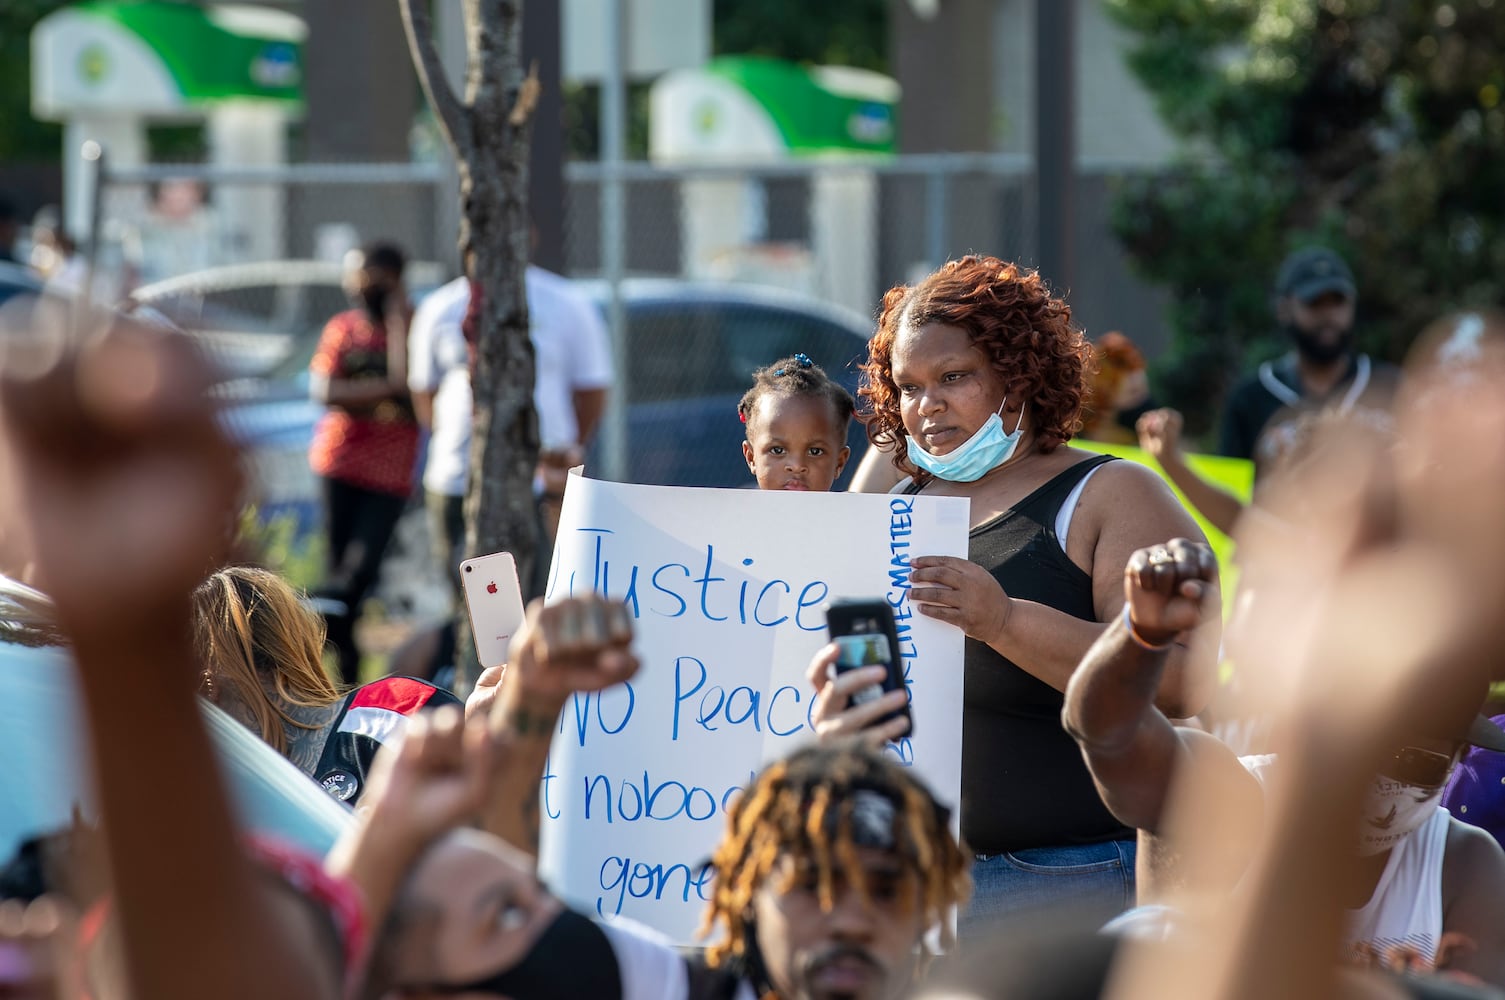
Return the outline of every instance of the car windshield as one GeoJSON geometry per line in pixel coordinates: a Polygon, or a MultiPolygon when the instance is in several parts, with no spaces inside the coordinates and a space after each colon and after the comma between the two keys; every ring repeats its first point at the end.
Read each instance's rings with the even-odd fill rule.
{"type": "MultiPolygon", "coordinates": [[[[86,753],[80,737],[85,732],[71,660],[62,647],[0,642],[0,760],[6,765],[0,768],[0,866],[10,859],[25,840],[58,831],[71,825],[76,807],[85,821],[97,821],[98,812],[86,773],[86,753]]],[[[352,814],[263,742],[216,708],[204,703],[205,716],[243,828],[272,835],[321,856],[352,820],[352,814]]]]}

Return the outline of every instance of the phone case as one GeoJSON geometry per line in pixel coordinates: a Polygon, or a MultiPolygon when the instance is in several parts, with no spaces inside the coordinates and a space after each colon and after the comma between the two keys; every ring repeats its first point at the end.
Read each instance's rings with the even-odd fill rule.
{"type": "MultiPolygon", "coordinates": [[[[884,599],[835,600],[826,607],[829,637],[840,649],[837,661],[832,666],[832,672],[837,673],[872,665],[882,665],[888,667],[888,676],[882,685],[876,684],[855,693],[852,700],[855,705],[880,697],[888,691],[904,689],[904,674],[892,609],[884,599]]],[[[902,715],[910,718],[910,736],[913,732],[914,719],[907,703],[904,708],[885,716],[880,722],[902,715]]]]}
{"type": "Polygon", "coordinates": [[[523,624],[525,610],[514,558],[510,553],[501,552],[462,561],[459,570],[478,659],[483,668],[507,663],[509,645],[513,635],[523,624]]]}

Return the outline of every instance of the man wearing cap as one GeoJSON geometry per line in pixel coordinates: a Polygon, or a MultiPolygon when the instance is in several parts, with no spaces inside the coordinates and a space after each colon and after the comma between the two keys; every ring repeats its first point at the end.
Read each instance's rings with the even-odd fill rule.
{"type": "Polygon", "coordinates": [[[1398,374],[1395,368],[1353,351],[1356,290],[1353,275],[1345,261],[1331,249],[1309,246],[1291,253],[1277,273],[1275,310],[1278,322],[1293,341],[1293,350],[1282,358],[1261,364],[1254,375],[1242,380],[1229,395],[1224,414],[1219,448],[1220,454],[1255,460],[1257,469],[1264,469],[1283,450],[1290,427],[1306,411],[1334,408],[1347,413],[1359,406],[1387,407],[1398,374]]]}
{"type": "MultiPolygon", "coordinates": [[[[1115,817],[1140,831],[1140,903],[1158,903],[1162,894],[1185,885],[1235,892],[1269,817],[1264,800],[1281,767],[1273,755],[1241,758],[1209,733],[1173,725],[1155,706],[1152,698],[1167,654],[1199,618],[1201,604],[1218,600],[1216,559],[1208,545],[1179,539],[1133,553],[1125,572],[1126,610],[1090,649],[1067,689],[1062,723],[1078,742],[1103,800],[1115,817]],[[1185,845],[1170,844],[1164,834],[1170,786],[1179,773],[1197,788],[1220,790],[1218,843],[1187,868],[1185,845]]],[[[1358,863],[1343,876],[1345,956],[1357,964],[1396,969],[1453,971],[1505,986],[1505,852],[1484,832],[1453,819],[1440,804],[1444,787],[1466,745],[1505,752],[1505,731],[1481,715],[1468,727],[1444,736],[1399,732],[1365,794],[1362,818],[1353,838],[1358,863]]],[[[1178,915],[1161,906],[1142,906],[1109,927],[1131,933],[1162,934],[1178,915]]]]}

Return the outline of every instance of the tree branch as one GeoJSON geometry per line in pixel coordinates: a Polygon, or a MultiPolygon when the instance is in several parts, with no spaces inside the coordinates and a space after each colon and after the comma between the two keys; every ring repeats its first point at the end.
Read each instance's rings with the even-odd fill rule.
{"type": "Polygon", "coordinates": [[[413,62],[424,94],[450,144],[461,158],[466,157],[473,143],[464,106],[449,84],[434,42],[427,0],[399,0],[400,8],[413,62]]]}
{"type": "Polygon", "coordinates": [[[508,119],[509,124],[515,128],[520,128],[528,122],[537,106],[542,90],[538,74],[538,60],[534,59],[531,64],[527,77],[521,83],[516,101],[508,119]]]}

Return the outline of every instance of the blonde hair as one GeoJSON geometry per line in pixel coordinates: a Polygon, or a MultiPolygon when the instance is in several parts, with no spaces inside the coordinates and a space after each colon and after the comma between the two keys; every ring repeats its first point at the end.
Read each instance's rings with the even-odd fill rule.
{"type": "Polygon", "coordinates": [[[214,701],[219,692],[228,689],[251,711],[263,740],[285,756],[288,748],[287,726],[308,730],[319,727],[300,722],[289,713],[291,707],[318,708],[337,702],[343,695],[322,666],[325,631],[321,618],[303,603],[300,594],[273,572],[254,567],[238,566],[219,570],[197,587],[193,596],[195,646],[203,669],[203,692],[214,701]]]}

